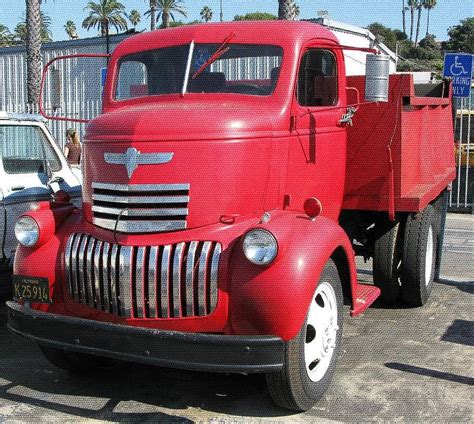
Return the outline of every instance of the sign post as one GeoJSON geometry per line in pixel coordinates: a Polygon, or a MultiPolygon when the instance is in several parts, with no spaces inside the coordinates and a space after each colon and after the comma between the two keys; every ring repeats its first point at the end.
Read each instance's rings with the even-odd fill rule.
{"type": "Polygon", "coordinates": [[[443,76],[448,77],[452,79],[453,95],[455,97],[462,98],[470,96],[472,77],[473,56],[471,54],[459,53],[447,53],[445,56],[444,63],[443,76]]]}

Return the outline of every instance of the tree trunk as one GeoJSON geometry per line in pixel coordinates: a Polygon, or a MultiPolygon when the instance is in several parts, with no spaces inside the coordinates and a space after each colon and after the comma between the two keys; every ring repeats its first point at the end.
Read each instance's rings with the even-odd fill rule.
{"type": "Polygon", "coordinates": [[[402,18],[403,28],[403,32],[406,36],[406,15],[405,4],[405,0],[402,0],[402,18]]]}
{"type": "Polygon", "coordinates": [[[169,17],[169,12],[163,11],[162,14],[162,27],[164,28],[168,28],[169,26],[169,21],[170,15],[169,17]]]}
{"type": "Polygon", "coordinates": [[[412,4],[410,7],[410,41],[413,41],[413,37],[414,21],[414,7],[412,4]]]}
{"type": "Polygon", "coordinates": [[[27,99],[29,104],[38,104],[39,100],[41,79],[41,70],[42,66],[41,57],[41,25],[40,4],[40,0],[26,0],[26,20],[27,24],[26,45],[27,75],[27,99]]]}
{"type": "Polygon", "coordinates": [[[279,0],[278,19],[283,20],[291,20],[292,16],[293,8],[292,9],[293,1],[291,0],[279,0]]]}
{"type": "Polygon", "coordinates": [[[427,21],[426,38],[429,34],[429,28],[430,12],[430,8],[428,8],[427,11],[427,21]]]}
{"type": "Polygon", "coordinates": [[[108,33],[107,29],[108,25],[107,26],[107,21],[102,21],[101,24],[101,35],[102,37],[106,37],[107,35],[107,31],[108,33]]]}
{"type": "Polygon", "coordinates": [[[418,45],[418,41],[420,28],[421,16],[422,8],[421,3],[418,7],[417,23],[415,41],[415,46],[418,45]]]}
{"type": "Polygon", "coordinates": [[[154,31],[156,27],[156,7],[153,2],[153,4],[150,4],[150,13],[151,25],[150,27],[151,31],[154,31]]]}

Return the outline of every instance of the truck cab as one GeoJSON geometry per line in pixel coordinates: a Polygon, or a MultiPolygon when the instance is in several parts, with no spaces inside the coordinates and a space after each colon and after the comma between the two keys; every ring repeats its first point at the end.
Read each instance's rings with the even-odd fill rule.
{"type": "MultiPolygon", "coordinates": [[[[18,302],[9,302],[9,328],[16,333],[37,340],[45,356],[56,365],[74,371],[104,365],[103,357],[198,370],[265,373],[270,393],[277,404],[293,410],[307,410],[325,393],[334,372],[341,341],[343,297],[351,304],[351,315],[361,314],[394,281],[387,276],[372,285],[358,283],[354,257],[359,245],[374,254],[373,222],[388,221],[382,235],[396,227],[418,225],[414,214],[436,199],[449,182],[453,172],[442,169],[435,187],[418,202],[404,202],[387,160],[376,169],[382,175],[363,175],[379,202],[364,209],[363,180],[347,194],[348,168],[348,127],[361,102],[358,98],[363,89],[349,86],[345,71],[343,47],[329,30],[311,23],[274,21],[197,25],[142,34],[121,42],[110,58],[103,100],[103,113],[89,123],[84,142],[83,203],[81,211],[68,206],[66,202],[53,202],[18,219],[18,233],[23,242],[16,257],[14,286],[18,302]]],[[[432,261],[439,229],[432,209],[424,222],[426,260],[422,264],[429,277],[421,277],[425,293],[432,284],[432,261]]],[[[413,80],[393,79],[388,104],[375,111],[404,112],[401,94],[410,89],[413,80]]],[[[445,120],[449,99],[442,99],[438,119],[445,120]]],[[[415,305],[417,282],[407,282],[415,305]]],[[[394,262],[394,252],[377,249],[394,262]]],[[[371,135],[371,122],[366,122],[366,139],[371,135]]],[[[399,142],[400,127],[391,144],[399,142]]],[[[370,116],[361,109],[359,114],[370,121],[370,116]]],[[[389,124],[383,133],[394,133],[389,124]]]]}

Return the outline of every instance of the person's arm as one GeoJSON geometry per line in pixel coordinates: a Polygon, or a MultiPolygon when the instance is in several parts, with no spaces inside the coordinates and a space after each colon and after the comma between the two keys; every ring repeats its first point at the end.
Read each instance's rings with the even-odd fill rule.
{"type": "Polygon", "coordinates": [[[66,158],[67,159],[69,153],[69,149],[66,145],[64,148],[64,155],[66,158]]]}

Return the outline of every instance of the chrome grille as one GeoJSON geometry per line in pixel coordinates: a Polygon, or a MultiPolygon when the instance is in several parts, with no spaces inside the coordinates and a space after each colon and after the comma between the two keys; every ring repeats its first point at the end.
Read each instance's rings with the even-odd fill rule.
{"type": "Polygon", "coordinates": [[[97,226],[126,233],[144,233],[169,231],[186,229],[187,223],[190,184],[134,184],[130,185],[116,184],[109,184],[92,182],[92,202],[93,222],[97,226]]]}
{"type": "Polygon", "coordinates": [[[127,318],[173,318],[208,315],[217,307],[218,294],[217,284],[219,259],[222,249],[220,243],[208,241],[200,242],[196,241],[160,246],[121,246],[99,240],[87,234],[75,233],[70,236],[65,252],[65,259],[69,293],[74,300],[90,307],[127,318]]]}

